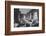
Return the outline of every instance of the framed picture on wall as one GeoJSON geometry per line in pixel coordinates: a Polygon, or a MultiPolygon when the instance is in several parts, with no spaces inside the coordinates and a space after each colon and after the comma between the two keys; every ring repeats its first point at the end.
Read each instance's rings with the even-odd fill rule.
{"type": "Polygon", "coordinates": [[[44,3],[40,3],[30,2],[23,2],[11,1],[5,1],[5,34],[8,35],[14,35],[23,34],[27,34],[40,33],[44,33],[45,31],[45,8],[44,10],[45,6],[44,8],[44,3]]]}

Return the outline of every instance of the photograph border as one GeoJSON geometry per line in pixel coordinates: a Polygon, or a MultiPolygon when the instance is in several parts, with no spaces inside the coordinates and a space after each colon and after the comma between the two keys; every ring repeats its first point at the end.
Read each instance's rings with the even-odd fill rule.
{"type": "Polygon", "coordinates": [[[5,1],[5,35],[12,35],[25,34],[31,34],[40,33],[44,33],[45,31],[45,4],[43,3],[29,2],[25,2],[13,1],[5,1]],[[10,30],[11,26],[10,28],[11,22],[11,16],[10,18],[11,14],[10,8],[11,10],[10,5],[22,5],[26,6],[24,5],[29,6],[42,6],[42,30],[38,30],[30,31],[32,30],[28,31],[21,31],[11,32],[10,30]]]}
{"type": "Polygon", "coordinates": [[[42,26],[41,27],[42,24],[41,20],[42,22],[42,15],[41,17],[42,13],[42,7],[40,6],[28,6],[16,5],[11,5],[11,13],[12,11],[11,16],[11,31],[24,31],[31,30],[29,31],[36,30],[42,30],[42,27],[41,29],[42,26]],[[32,26],[28,27],[18,27],[20,28],[16,27],[14,29],[14,8],[21,8],[25,9],[23,8],[28,9],[38,9],[40,11],[38,11],[40,16],[39,17],[39,28],[38,26],[36,27],[33,26],[32,28],[32,26]],[[13,15],[12,16],[12,14],[13,14],[13,15]],[[33,30],[33,28],[34,28],[34,29],[33,30]]]}

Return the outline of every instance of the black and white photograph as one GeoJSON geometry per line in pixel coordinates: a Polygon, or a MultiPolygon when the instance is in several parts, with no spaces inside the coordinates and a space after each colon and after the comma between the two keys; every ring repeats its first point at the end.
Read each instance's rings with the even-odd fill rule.
{"type": "Polygon", "coordinates": [[[25,8],[14,8],[14,27],[39,27],[39,9],[35,9],[25,8]]]}

